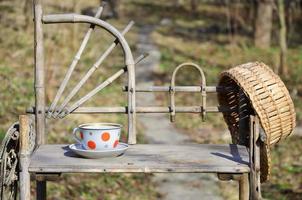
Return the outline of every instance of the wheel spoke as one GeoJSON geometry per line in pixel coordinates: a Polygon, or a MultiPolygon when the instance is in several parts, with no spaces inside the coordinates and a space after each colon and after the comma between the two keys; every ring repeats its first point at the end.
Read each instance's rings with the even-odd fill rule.
{"type": "MultiPolygon", "coordinates": [[[[48,112],[48,117],[50,117],[55,109],[58,102],[61,97],[62,93],[63,93],[70,78],[72,73],[74,70],[84,50],[95,27],[95,25],[90,25],[90,26],[84,37],[79,49],[74,58],[61,84],[59,89],[58,90],[53,102],[52,103],[48,112]]],[[[101,14],[102,14],[103,8],[104,7],[100,6],[97,11],[95,18],[100,18],[101,14]]]]}
{"type": "MultiPolygon", "coordinates": [[[[88,71],[81,80],[73,89],[65,99],[62,104],[56,111],[53,115],[54,119],[55,118],[59,115],[69,102],[75,95],[85,83],[89,78],[99,67],[105,59],[112,51],[117,45],[119,42],[117,38],[111,45],[100,57],[96,62],[88,71]]],[[[134,23],[132,20],[125,28],[122,33],[122,35],[125,35],[130,29],[133,25],[134,23]]]]}
{"type": "MultiPolygon", "coordinates": [[[[84,103],[91,98],[100,91],[110,84],[119,77],[127,71],[127,67],[124,67],[124,68],[118,71],[110,77],[107,79],[94,89],[79,100],[71,106],[70,107],[63,110],[64,111],[59,114],[59,117],[63,118],[64,117],[67,115],[72,112],[84,103]]],[[[135,64],[136,64],[140,62],[149,55],[147,54],[142,54],[144,55],[140,55],[137,59],[136,57],[135,64]]]]}

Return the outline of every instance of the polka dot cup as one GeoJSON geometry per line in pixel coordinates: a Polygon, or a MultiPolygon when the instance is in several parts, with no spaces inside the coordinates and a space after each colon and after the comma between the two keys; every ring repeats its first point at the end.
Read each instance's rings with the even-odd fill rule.
{"type": "Polygon", "coordinates": [[[113,149],[117,147],[119,143],[120,134],[122,126],[118,124],[108,123],[90,123],[88,124],[83,124],[73,130],[73,135],[75,139],[78,143],[82,144],[83,148],[89,150],[100,150],[113,149]]]}

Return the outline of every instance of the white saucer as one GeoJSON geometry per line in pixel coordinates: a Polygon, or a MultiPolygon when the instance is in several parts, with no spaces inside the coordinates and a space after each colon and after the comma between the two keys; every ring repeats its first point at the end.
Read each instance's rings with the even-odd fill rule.
{"type": "Polygon", "coordinates": [[[82,147],[82,145],[77,143],[78,144],[73,144],[69,145],[70,150],[79,155],[83,157],[90,158],[97,158],[112,157],[116,157],[122,155],[128,148],[128,144],[123,143],[119,143],[116,148],[112,149],[104,150],[87,150],[82,147]]]}

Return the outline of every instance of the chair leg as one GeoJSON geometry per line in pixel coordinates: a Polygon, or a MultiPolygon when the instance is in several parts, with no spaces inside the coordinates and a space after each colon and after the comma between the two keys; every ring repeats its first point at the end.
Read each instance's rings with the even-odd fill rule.
{"type": "Polygon", "coordinates": [[[30,175],[28,171],[29,159],[27,158],[22,158],[24,159],[20,159],[22,167],[22,171],[20,173],[20,194],[19,199],[22,200],[30,200],[30,175]]]}
{"type": "Polygon", "coordinates": [[[242,200],[249,200],[251,196],[250,195],[250,189],[249,174],[247,173],[239,174],[221,173],[216,174],[218,175],[219,180],[225,181],[234,180],[238,181],[239,183],[239,199],[242,200]]]}
{"type": "Polygon", "coordinates": [[[250,195],[249,192],[250,191],[249,186],[249,177],[247,173],[243,173],[245,174],[242,174],[239,180],[239,199],[242,200],[249,200],[250,195]]]}
{"type": "Polygon", "coordinates": [[[47,197],[46,190],[46,181],[36,181],[37,191],[35,192],[37,192],[36,196],[37,200],[46,200],[46,195],[47,197]]]}
{"type": "Polygon", "coordinates": [[[20,169],[21,169],[19,173],[20,177],[20,186],[19,188],[20,192],[19,199],[22,200],[30,200],[30,175],[28,171],[28,167],[30,162],[29,141],[29,130],[30,132],[29,123],[29,117],[26,115],[21,115],[19,116],[20,130],[20,169]]]}
{"type": "Polygon", "coordinates": [[[250,138],[250,156],[249,154],[250,160],[250,170],[251,168],[250,175],[250,195],[251,195],[250,199],[255,200],[260,200],[262,199],[261,194],[260,171],[260,131],[259,133],[260,128],[259,119],[256,115],[255,117],[251,116],[250,125],[250,131],[251,129],[250,138]]]}

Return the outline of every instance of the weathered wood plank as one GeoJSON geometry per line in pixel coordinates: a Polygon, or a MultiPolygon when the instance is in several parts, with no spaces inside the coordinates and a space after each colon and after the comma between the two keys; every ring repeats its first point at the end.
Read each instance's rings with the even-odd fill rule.
{"type": "Polygon", "coordinates": [[[228,145],[191,144],[183,145],[144,144],[131,145],[124,155],[116,158],[88,159],[78,157],[70,151],[67,146],[68,145],[43,145],[33,154],[29,168],[29,172],[39,173],[68,172],[142,172],[146,173],[159,172],[175,172],[190,173],[205,172],[209,173],[212,172],[216,173],[220,172],[229,173],[240,173],[249,172],[249,157],[246,147],[232,144],[228,145]]]}

